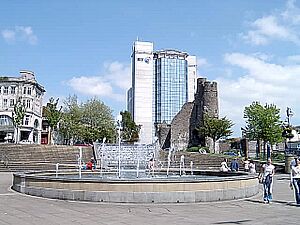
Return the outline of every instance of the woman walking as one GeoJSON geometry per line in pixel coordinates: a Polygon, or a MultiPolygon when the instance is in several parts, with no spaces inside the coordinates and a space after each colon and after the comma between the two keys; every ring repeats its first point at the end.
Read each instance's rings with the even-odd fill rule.
{"type": "Polygon", "coordinates": [[[263,170],[261,175],[263,176],[263,182],[264,196],[263,196],[265,204],[266,203],[270,203],[271,200],[272,202],[272,195],[273,181],[273,177],[275,173],[275,167],[272,163],[271,159],[269,158],[266,165],[265,163],[262,168],[262,170],[263,170]]]}
{"type": "Polygon", "coordinates": [[[297,159],[295,159],[295,166],[292,166],[291,171],[291,184],[293,188],[295,193],[295,197],[297,205],[299,205],[300,203],[300,161],[297,157],[297,159]]]}

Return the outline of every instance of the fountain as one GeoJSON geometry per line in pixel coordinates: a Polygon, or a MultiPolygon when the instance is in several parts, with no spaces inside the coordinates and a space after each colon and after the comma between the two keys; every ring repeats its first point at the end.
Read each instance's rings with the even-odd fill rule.
{"type": "Polygon", "coordinates": [[[171,156],[173,150],[169,150],[167,166],[158,167],[159,164],[156,144],[150,145],[132,145],[116,144],[118,145],[106,144],[104,140],[102,143],[95,143],[94,145],[97,161],[100,161],[100,166],[97,170],[91,171],[81,170],[81,163],[82,151],[79,149],[78,166],[77,170],[58,170],[58,163],[56,170],[50,171],[46,171],[18,173],[14,173],[13,189],[22,193],[49,198],[75,200],[103,202],[136,203],[184,203],[227,200],[243,198],[252,196],[258,193],[258,180],[256,175],[239,172],[234,173],[204,170],[197,170],[191,161],[190,168],[185,168],[185,160],[184,156],[180,158],[179,166],[171,168],[171,156]],[[146,167],[152,157],[154,162],[151,168],[146,167]]]}

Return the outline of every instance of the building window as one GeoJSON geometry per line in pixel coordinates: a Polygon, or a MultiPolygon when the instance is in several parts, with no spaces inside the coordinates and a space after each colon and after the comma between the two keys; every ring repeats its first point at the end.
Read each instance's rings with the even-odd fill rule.
{"type": "Polygon", "coordinates": [[[31,101],[28,99],[26,102],[26,108],[31,108],[31,101]]]}
{"type": "Polygon", "coordinates": [[[141,58],[137,58],[137,61],[143,61],[145,59],[141,58]]]}
{"type": "Polygon", "coordinates": [[[13,85],[10,89],[10,93],[13,94],[15,94],[16,90],[16,87],[14,86],[13,85]]]}
{"type": "Polygon", "coordinates": [[[2,92],[2,86],[0,86],[0,95],[2,92]]]}
{"type": "Polygon", "coordinates": [[[26,87],[24,87],[23,92],[23,94],[26,94],[26,87]]]}
{"type": "Polygon", "coordinates": [[[8,86],[5,86],[3,92],[6,96],[8,93],[8,86]]]}
{"type": "Polygon", "coordinates": [[[28,87],[27,92],[28,95],[31,95],[31,89],[32,88],[28,87]]]}
{"type": "Polygon", "coordinates": [[[0,118],[0,126],[13,126],[13,122],[11,118],[5,115],[1,115],[0,118]]]}
{"type": "Polygon", "coordinates": [[[15,99],[10,99],[10,107],[13,107],[15,104],[15,99]]]}
{"type": "Polygon", "coordinates": [[[7,108],[7,106],[8,100],[7,99],[3,99],[3,108],[7,108]]]}
{"type": "Polygon", "coordinates": [[[39,123],[37,119],[34,121],[34,128],[38,129],[39,127],[39,123]]]}
{"type": "Polygon", "coordinates": [[[24,125],[29,125],[29,121],[30,117],[31,116],[27,115],[25,117],[24,125]]]}

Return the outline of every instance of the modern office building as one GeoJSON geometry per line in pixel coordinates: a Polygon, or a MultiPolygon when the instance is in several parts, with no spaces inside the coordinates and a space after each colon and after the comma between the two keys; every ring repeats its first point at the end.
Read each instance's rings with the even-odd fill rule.
{"type": "Polygon", "coordinates": [[[188,53],[175,50],[166,50],[154,51],[152,42],[147,42],[135,41],[133,45],[132,54],[132,86],[129,90],[127,96],[127,110],[131,113],[136,124],[141,125],[140,142],[148,144],[154,142],[155,132],[155,125],[165,122],[170,123],[175,115],[179,112],[182,106],[187,102],[193,102],[196,88],[196,56],[188,56],[188,53]]]}
{"type": "Polygon", "coordinates": [[[42,106],[43,96],[45,91],[44,87],[37,83],[33,72],[25,70],[21,70],[20,73],[20,77],[14,77],[0,76],[0,142],[4,142],[23,141],[30,143],[41,143],[42,115],[42,106]],[[17,102],[21,103],[25,109],[25,115],[21,125],[20,125],[17,130],[13,123],[14,106],[17,102]]]}

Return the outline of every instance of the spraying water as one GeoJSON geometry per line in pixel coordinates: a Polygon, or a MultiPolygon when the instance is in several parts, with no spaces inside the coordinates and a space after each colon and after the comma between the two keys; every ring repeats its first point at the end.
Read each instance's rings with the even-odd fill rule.
{"type": "Polygon", "coordinates": [[[169,175],[169,171],[171,163],[172,147],[171,149],[170,147],[168,154],[168,158],[167,171],[167,177],[169,175]]]}
{"type": "Polygon", "coordinates": [[[184,155],[181,155],[180,160],[180,177],[184,172],[185,174],[185,166],[184,163],[185,165],[184,159],[184,155]]]}

